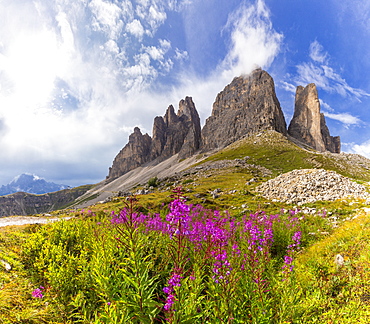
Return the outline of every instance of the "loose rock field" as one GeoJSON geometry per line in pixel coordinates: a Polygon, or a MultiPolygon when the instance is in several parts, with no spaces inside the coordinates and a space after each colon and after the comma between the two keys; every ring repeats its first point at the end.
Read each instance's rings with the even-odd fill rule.
{"type": "Polygon", "coordinates": [[[295,170],[281,175],[264,183],[256,188],[256,191],[261,193],[266,198],[275,201],[280,201],[300,205],[317,201],[332,201],[348,197],[364,199],[370,198],[370,196],[365,187],[333,171],[327,171],[323,169],[303,169],[301,170],[295,170]]]}

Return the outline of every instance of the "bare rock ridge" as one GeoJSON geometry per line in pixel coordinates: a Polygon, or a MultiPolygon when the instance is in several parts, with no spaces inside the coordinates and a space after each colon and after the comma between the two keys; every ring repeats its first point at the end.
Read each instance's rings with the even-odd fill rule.
{"type": "Polygon", "coordinates": [[[179,102],[179,109],[176,115],[173,105],[169,106],[164,117],[159,116],[154,119],[152,137],[147,134],[143,135],[138,127],[135,127],[134,132],[129,137],[129,141],[125,147],[121,150],[115,158],[112,166],[109,171],[108,179],[114,179],[148,162],[156,161],[160,162],[178,153],[180,158],[188,157],[195,153],[200,147],[201,133],[200,118],[191,97],[187,97],[179,102]]]}
{"type": "Polygon", "coordinates": [[[246,136],[266,130],[274,130],[284,135],[288,135],[320,152],[329,151],[335,153],[340,153],[340,138],[331,136],[325,122],[325,117],[320,111],[320,105],[315,84],[309,84],[305,89],[301,86],[297,87],[294,117],[289,126],[288,130],[280,104],[276,95],[274,82],[271,76],[265,71],[261,69],[256,69],[250,75],[237,77],[218,94],[214,103],[211,115],[201,130],[199,115],[190,96],[180,101],[177,115],[173,106],[169,106],[164,116],[154,117],[152,137],[147,134],[143,135],[140,129],[136,127],[127,144],[117,155],[109,171],[108,180],[112,180],[148,162],[160,162],[178,153],[180,159],[189,157],[199,150],[204,152],[224,147],[246,136]]]}
{"type": "Polygon", "coordinates": [[[181,158],[189,157],[199,149],[200,145],[200,136],[201,132],[200,119],[197,111],[191,97],[186,97],[185,100],[181,100],[179,104],[179,109],[176,115],[172,105],[169,106],[164,117],[156,117],[154,121],[153,130],[152,149],[151,147],[150,161],[157,159],[158,162],[168,158],[178,153],[181,158]]]}
{"type": "Polygon", "coordinates": [[[298,86],[296,90],[294,115],[288,128],[288,134],[296,139],[320,152],[329,151],[333,153],[340,153],[340,137],[331,137],[327,125],[326,124],[324,115],[320,111],[320,104],[317,91],[315,84],[311,83],[305,87],[298,86]]]}
{"type": "Polygon", "coordinates": [[[202,130],[202,150],[206,150],[223,147],[232,143],[246,135],[264,130],[274,130],[286,135],[286,122],[278,100],[276,96],[274,82],[271,76],[265,71],[258,69],[252,72],[249,76],[243,77],[236,77],[223,91],[218,94],[213,106],[212,114],[206,121],[204,128],[202,130]]]}
{"type": "Polygon", "coordinates": [[[134,132],[129,136],[129,140],[127,144],[118,154],[115,158],[112,166],[109,170],[109,178],[115,178],[145,163],[149,160],[151,150],[152,138],[147,134],[143,135],[138,127],[135,127],[134,132]]]}

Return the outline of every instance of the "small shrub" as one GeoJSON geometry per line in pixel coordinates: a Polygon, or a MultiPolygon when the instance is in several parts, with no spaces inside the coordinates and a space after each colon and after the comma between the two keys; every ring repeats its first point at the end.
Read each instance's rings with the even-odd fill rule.
{"type": "Polygon", "coordinates": [[[149,179],[148,184],[149,187],[157,187],[159,183],[158,180],[158,178],[156,177],[152,177],[154,178],[149,179]]]}
{"type": "Polygon", "coordinates": [[[194,182],[194,180],[192,179],[187,179],[183,181],[183,184],[188,184],[194,182]]]}

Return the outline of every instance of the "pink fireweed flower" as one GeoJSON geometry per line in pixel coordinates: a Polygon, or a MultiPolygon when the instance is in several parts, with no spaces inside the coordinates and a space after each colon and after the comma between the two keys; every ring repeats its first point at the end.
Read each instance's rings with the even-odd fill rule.
{"type": "Polygon", "coordinates": [[[168,286],[167,286],[163,288],[163,292],[167,295],[166,301],[164,306],[164,310],[166,311],[170,311],[175,300],[176,295],[175,294],[174,287],[180,287],[181,285],[181,279],[183,278],[180,274],[174,273],[173,272],[168,282],[168,286]]]}
{"type": "Polygon", "coordinates": [[[293,241],[299,244],[299,242],[301,239],[301,231],[296,231],[298,232],[295,232],[292,238],[293,241]]]}
{"type": "Polygon", "coordinates": [[[222,250],[221,253],[212,252],[212,256],[214,257],[216,261],[213,265],[213,271],[214,275],[212,277],[215,283],[221,283],[219,282],[225,280],[226,284],[229,281],[225,278],[231,274],[232,268],[230,263],[227,259],[227,252],[224,250],[222,250]]]}
{"type": "Polygon", "coordinates": [[[301,235],[301,231],[298,231],[293,234],[292,239],[293,243],[289,245],[287,251],[287,255],[284,256],[284,265],[282,266],[283,272],[283,273],[292,272],[294,267],[293,262],[293,255],[299,250],[300,246],[301,235]]]}
{"type": "Polygon", "coordinates": [[[36,298],[40,298],[40,299],[44,297],[42,291],[43,289],[44,291],[44,287],[40,286],[40,288],[36,288],[36,289],[32,291],[32,297],[36,298]]]}
{"type": "Polygon", "coordinates": [[[293,258],[291,257],[286,255],[285,257],[284,255],[284,262],[287,266],[288,265],[292,264],[293,260],[293,258]]]}
{"type": "Polygon", "coordinates": [[[300,247],[298,246],[302,243],[300,242],[301,238],[301,231],[296,231],[292,237],[292,239],[294,243],[288,246],[288,250],[291,250],[293,253],[295,250],[299,250],[300,247]]]}
{"type": "Polygon", "coordinates": [[[169,278],[168,284],[173,287],[176,286],[181,286],[181,285],[180,281],[181,283],[182,276],[181,276],[177,274],[173,274],[170,279],[169,278]]]}
{"type": "Polygon", "coordinates": [[[166,302],[164,306],[164,310],[166,311],[170,311],[175,301],[175,295],[171,294],[167,296],[166,302]]]}

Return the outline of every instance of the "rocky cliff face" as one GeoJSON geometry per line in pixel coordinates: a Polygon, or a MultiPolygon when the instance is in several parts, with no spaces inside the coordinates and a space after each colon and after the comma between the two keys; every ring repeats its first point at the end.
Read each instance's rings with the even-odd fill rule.
{"type": "Polygon", "coordinates": [[[320,116],[321,117],[320,122],[321,128],[321,132],[325,147],[326,150],[333,153],[340,153],[341,151],[341,147],[340,136],[331,136],[328,128],[326,124],[325,117],[323,113],[321,113],[320,116]]]}
{"type": "Polygon", "coordinates": [[[179,153],[179,157],[180,159],[188,157],[192,155],[200,148],[201,144],[201,130],[200,119],[198,113],[192,100],[190,97],[186,97],[185,100],[181,100],[179,104],[179,113],[180,118],[184,124],[187,131],[183,141],[183,144],[179,153]]]}
{"type": "Polygon", "coordinates": [[[154,119],[152,138],[147,134],[142,135],[140,129],[136,127],[133,134],[130,135],[128,144],[121,150],[114,160],[113,164],[109,171],[108,179],[114,179],[148,162],[154,161],[159,162],[179,153],[179,158],[185,158],[190,156],[200,148],[201,133],[200,118],[191,97],[187,97],[180,101],[177,115],[174,108],[171,104],[163,117],[159,116],[154,119]]]}
{"type": "Polygon", "coordinates": [[[150,157],[151,147],[152,141],[151,137],[147,134],[143,135],[138,127],[135,127],[134,131],[129,137],[129,141],[126,145],[118,154],[115,158],[112,166],[109,170],[109,178],[115,178],[145,163],[149,161],[150,157]]]}
{"type": "Polygon", "coordinates": [[[320,111],[320,104],[317,91],[315,84],[311,83],[305,87],[298,86],[296,90],[294,115],[288,127],[288,134],[305,144],[320,152],[329,151],[335,153],[340,153],[340,141],[339,137],[334,137],[330,136],[329,130],[326,124],[324,115],[320,111]]]}
{"type": "Polygon", "coordinates": [[[181,100],[179,104],[179,109],[176,115],[173,105],[169,106],[164,117],[156,117],[154,121],[153,130],[153,139],[151,155],[151,160],[157,159],[161,161],[178,153],[182,159],[183,158],[191,156],[194,152],[198,150],[200,146],[200,136],[201,132],[200,119],[197,111],[191,97],[186,97],[185,100],[181,100]]]}
{"type": "Polygon", "coordinates": [[[214,103],[212,113],[201,130],[199,116],[191,97],[187,97],[179,102],[179,108],[176,114],[173,105],[169,106],[164,116],[155,118],[153,126],[152,139],[148,134],[142,135],[139,129],[135,128],[134,133],[130,135],[128,143],[116,157],[109,171],[108,179],[114,179],[150,161],[160,162],[178,153],[180,159],[192,156],[197,150],[206,151],[224,147],[240,139],[244,136],[265,130],[273,130],[285,135],[289,134],[301,142],[319,151],[340,152],[340,137],[331,137],[323,116],[320,112],[320,105],[315,84],[310,84],[306,87],[299,86],[297,90],[294,116],[287,131],[285,119],[275,92],[274,80],[267,72],[257,68],[250,75],[237,77],[218,94],[214,103]]]}
{"type": "Polygon", "coordinates": [[[216,100],[213,105],[212,115],[208,118],[202,131],[202,141],[203,145],[202,149],[206,150],[223,147],[239,139],[245,135],[265,130],[275,130],[286,135],[286,123],[278,100],[276,96],[274,82],[271,76],[265,70],[257,69],[248,76],[235,78],[223,91],[218,94],[216,100]]]}

